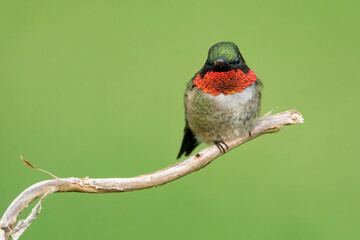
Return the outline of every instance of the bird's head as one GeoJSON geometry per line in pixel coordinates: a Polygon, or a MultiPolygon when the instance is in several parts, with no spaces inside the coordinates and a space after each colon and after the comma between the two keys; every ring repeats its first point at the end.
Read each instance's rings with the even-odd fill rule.
{"type": "MultiPolygon", "coordinates": [[[[214,71],[227,71],[231,69],[244,67],[247,68],[245,61],[242,56],[237,45],[231,42],[221,42],[214,45],[210,48],[208,53],[208,57],[205,64],[208,68],[214,71]]],[[[245,71],[248,69],[244,69],[245,71]]]]}
{"type": "Polygon", "coordinates": [[[257,79],[254,72],[250,70],[235,43],[229,42],[221,42],[212,46],[209,50],[207,59],[203,67],[194,77],[194,84],[198,89],[202,89],[203,92],[211,94],[215,96],[221,93],[225,95],[229,94],[233,94],[236,92],[242,92],[247,87],[254,83],[257,79]]]}

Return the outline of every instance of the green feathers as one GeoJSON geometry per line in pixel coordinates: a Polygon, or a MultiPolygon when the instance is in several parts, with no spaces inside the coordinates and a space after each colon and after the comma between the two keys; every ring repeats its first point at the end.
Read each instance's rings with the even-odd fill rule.
{"type": "Polygon", "coordinates": [[[241,57],[241,56],[240,52],[238,48],[234,43],[230,42],[221,42],[214,45],[209,49],[208,58],[208,63],[210,64],[214,63],[217,59],[222,59],[229,63],[234,63],[238,62],[241,57]]]}

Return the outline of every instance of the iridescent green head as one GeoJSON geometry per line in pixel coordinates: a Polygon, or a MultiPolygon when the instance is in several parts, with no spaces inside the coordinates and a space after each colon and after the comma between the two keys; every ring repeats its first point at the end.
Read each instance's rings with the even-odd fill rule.
{"type": "Polygon", "coordinates": [[[207,62],[207,64],[212,65],[234,64],[239,64],[243,59],[237,45],[231,42],[221,42],[212,46],[209,50],[207,62]]]}

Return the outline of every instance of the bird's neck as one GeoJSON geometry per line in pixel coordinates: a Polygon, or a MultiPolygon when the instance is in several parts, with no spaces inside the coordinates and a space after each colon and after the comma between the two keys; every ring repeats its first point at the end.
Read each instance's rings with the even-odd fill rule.
{"type": "Polygon", "coordinates": [[[229,94],[233,94],[236,92],[241,92],[247,87],[254,83],[257,79],[255,74],[251,69],[246,73],[239,69],[235,69],[223,72],[209,71],[202,76],[202,74],[195,75],[194,84],[199,89],[203,90],[204,93],[208,93],[214,95],[214,96],[222,93],[225,95],[229,94]]]}

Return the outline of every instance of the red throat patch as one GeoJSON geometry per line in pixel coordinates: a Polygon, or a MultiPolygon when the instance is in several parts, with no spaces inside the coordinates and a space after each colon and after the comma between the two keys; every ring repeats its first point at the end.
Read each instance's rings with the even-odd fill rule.
{"type": "Polygon", "coordinates": [[[247,87],[254,83],[257,79],[254,72],[251,70],[246,74],[239,69],[235,70],[231,70],[226,72],[212,72],[214,71],[207,72],[202,79],[199,73],[194,79],[194,83],[198,89],[202,89],[203,92],[212,94],[214,96],[222,93],[225,95],[229,94],[233,94],[236,92],[241,92],[247,87]]]}

